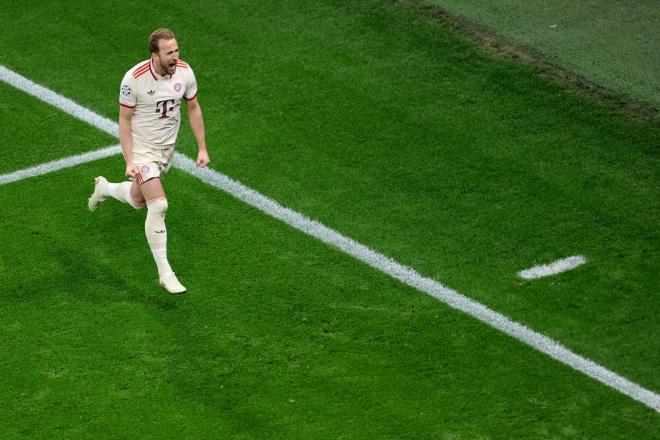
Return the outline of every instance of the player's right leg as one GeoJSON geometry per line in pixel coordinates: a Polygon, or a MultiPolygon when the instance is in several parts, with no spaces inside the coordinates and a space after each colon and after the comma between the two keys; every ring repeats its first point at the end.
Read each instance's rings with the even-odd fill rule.
{"type": "Polygon", "coordinates": [[[145,233],[157,267],[161,286],[169,292],[178,294],[185,293],[186,289],[178,280],[169,263],[167,257],[167,231],[165,223],[165,215],[168,207],[167,200],[163,186],[159,177],[155,177],[139,183],[139,189],[147,203],[147,214],[145,222],[145,233]]]}
{"type": "Polygon", "coordinates": [[[95,177],[95,186],[93,194],[88,198],[88,207],[90,211],[95,211],[98,207],[106,198],[110,197],[124,203],[127,203],[137,210],[145,206],[145,201],[136,183],[128,181],[117,183],[109,183],[103,176],[95,177]]]}

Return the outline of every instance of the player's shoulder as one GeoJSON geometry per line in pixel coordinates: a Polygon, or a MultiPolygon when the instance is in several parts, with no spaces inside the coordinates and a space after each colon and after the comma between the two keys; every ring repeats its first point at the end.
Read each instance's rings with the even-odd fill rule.
{"type": "Polygon", "coordinates": [[[177,63],[177,71],[187,80],[192,80],[194,77],[194,73],[191,66],[186,62],[182,60],[178,60],[177,63]]]}
{"type": "Polygon", "coordinates": [[[180,59],[178,60],[177,61],[177,68],[182,68],[180,69],[188,70],[192,71],[192,69],[188,63],[180,59]]]}
{"type": "Polygon", "coordinates": [[[135,79],[139,78],[144,75],[149,73],[151,70],[151,59],[145,60],[140,62],[127,71],[124,78],[135,79]]]}

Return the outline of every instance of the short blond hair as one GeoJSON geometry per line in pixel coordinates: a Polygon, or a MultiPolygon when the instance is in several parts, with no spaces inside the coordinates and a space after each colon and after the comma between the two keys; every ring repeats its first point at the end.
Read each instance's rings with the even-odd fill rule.
{"type": "Polygon", "coordinates": [[[149,37],[148,44],[148,48],[151,53],[159,53],[159,48],[158,43],[161,39],[170,40],[176,38],[174,34],[171,30],[164,28],[159,28],[152,32],[149,37]]]}

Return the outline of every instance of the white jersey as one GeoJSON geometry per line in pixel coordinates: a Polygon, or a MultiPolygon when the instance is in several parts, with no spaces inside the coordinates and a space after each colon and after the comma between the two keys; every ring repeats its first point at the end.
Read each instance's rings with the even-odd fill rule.
{"type": "Polygon", "coordinates": [[[127,72],[122,80],[119,98],[120,105],[134,109],[131,127],[132,131],[133,142],[158,149],[169,148],[175,144],[180,124],[180,101],[182,97],[187,100],[195,99],[197,92],[197,83],[192,69],[185,62],[178,60],[175,74],[162,76],[157,73],[150,59],[136,65],[127,72]]]}

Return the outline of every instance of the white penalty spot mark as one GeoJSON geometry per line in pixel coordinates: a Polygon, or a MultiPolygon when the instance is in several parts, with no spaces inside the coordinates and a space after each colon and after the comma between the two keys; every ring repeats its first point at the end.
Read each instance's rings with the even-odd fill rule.
{"type": "Polygon", "coordinates": [[[522,279],[536,279],[561,273],[573,269],[586,263],[587,259],[581,255],[577,255],[558,260],[548,264],[535,266],[529,269],[523,270],[517,273],[522,279]]]}

